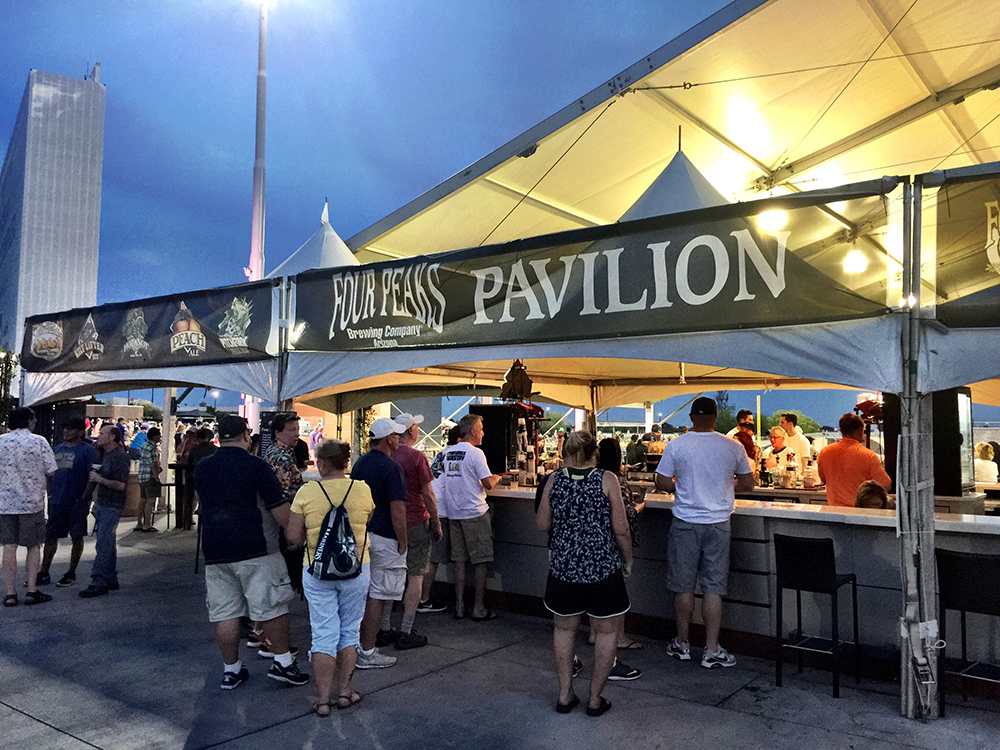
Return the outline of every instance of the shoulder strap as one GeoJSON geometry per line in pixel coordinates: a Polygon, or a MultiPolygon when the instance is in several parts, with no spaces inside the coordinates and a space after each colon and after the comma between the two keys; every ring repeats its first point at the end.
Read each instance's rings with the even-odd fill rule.
{"type": "MultiPolygon", "coordinates": [[[[332,507],[339,507],[334,505],[330,499],[328,494],[323,486],[322,481],[318,481],[316,482],[326,498],[332,507]]],[[[345,502],[353,486],[355,480],[351,478],[350,484],[341,502],[342,505],[345,502]]]]}

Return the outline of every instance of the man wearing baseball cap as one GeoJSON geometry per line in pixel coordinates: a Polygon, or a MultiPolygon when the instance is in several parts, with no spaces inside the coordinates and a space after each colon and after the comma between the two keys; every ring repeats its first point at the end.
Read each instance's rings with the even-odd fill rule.
{"type": "Polygon", "coordinates": [[[694,606],[694,591],[699,581],[703,592],[702,611],[706,632],[706,645],[700,664],[706,668],[735,666],[736,659],[718,643],[722,617],[722,596],[726,593],[729,565],[730,537],[730,517],[734,507],[736,491],[745,492],[753,488],[753,471],[742,445],[715,431],[717,404],[712,398],[698,397],[692,404],[690,415],[694,430],[677,437],[667,444],[656,471],[655,484],[658,489],[675,494],[672,523],[668,536],[668,589],[675,593],[674,605],[678,632],[667,648],[668,654],[682,661],[691,660],[688,634],[694,606]]]}
{"type": "Polygon", "coordinates": [[[249,672],[239,657],[240,619],[246,616],[260,623],[270,646],[273,661],[267,674],[269,678],[294,686],[306,685],[309,678],[299,670],[289,644],[288,609],[294,594],[287,568],[279,548],[279,528],[287,525],[290,512],[289,502],[278,479],[265,461],[250,454],[251,435],[245,418],[228,414],[219,421],[219,448],[216,453],[201,460],[194,469],[194,483],[200,502],[207,600],[210,622],[215,623],[217,643],[224,660],[224,674],[220,688],[231,691],[249,679],[249,672]]]}
{"type": "Polygon", "coordinates": [[[59,539],[71,536],[70,567],[56,585],[63,587],[76,583],[76,570],[81,557],[87,532],[90,500],[86,493],[90,470],[94,464],[100,463],[97,451],[92,444],[84,440],[86,428],[83,418],[72,418],[63,423],[63,441],[53,449],[58,469],[52,477],[48,500],[48,514],[42,563],[37,576],[38,585],[50,584],[50,567],[56,553],[59,539]]]}
{"type": "Polygon", "coordinates": [[[390,458],[403,467],[405,477],[407,540],[407,582],[403,600],[404,612],[398,635],[390,628],[388,632],[398,650],[417,648],[427,644],[427,638],[413,630],[413,624],[421,598],[424,576],[430,560],[431,541],[438,542],[442,535],[435,494],[431,486],[433,477],[428,460],[422,452],[412,447],[419,441],[419,426],[424,420],[423,416],[404,413],[394,418],[404,429],[399,440],[399,445],[390,458]]]}
{"type": "MultiPolygon", "coordinates": [[[[393,601],[402,599],[406,584],[407,559],[406,496],[404,471],[401,466],[390,458],[399,445],[400,435],[406,428],[390,418],[375,419],[369,430],[369,451],[357,461],[351,472],[351,479],[363,481],[368,485],[375,504],[375,510],[368,524],[370,567],[371,577],[364,616],[361,623],[360,644],[356,669],[371,669],[391,667],[397,662],[396,658],[380,653],[377,646],[379,625],[389,632],[387,622],[393,601]]],[[[388,644],[383,633],[382,645],[388,644]]]]}

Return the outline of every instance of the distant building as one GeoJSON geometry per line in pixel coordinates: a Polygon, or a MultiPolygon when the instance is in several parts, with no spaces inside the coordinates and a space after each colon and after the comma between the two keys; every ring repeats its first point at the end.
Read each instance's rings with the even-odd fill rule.
{"type": "Polygon", "coordinates": [[[0,346],[20,353],[25,318],[34,314],[96,305],[105,106],[105,88],[99,81],[98,67],[93,80],[74,79],[40,71],[31,70],[0,177],[0,346]]]}

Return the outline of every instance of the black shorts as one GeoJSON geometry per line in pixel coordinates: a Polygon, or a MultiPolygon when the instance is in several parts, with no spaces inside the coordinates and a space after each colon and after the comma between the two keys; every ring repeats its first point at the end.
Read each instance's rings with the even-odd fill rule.
{"type": "Polygon", "coordinates": [[[574,583],[562,581],[549,574],[544,597],[544,603],[547,609],[557,615],[569,617],[585,613],[594,618],[608,618],[624,614],[631,607],[621,568],[605,579],[594,583],[574,583]]]}
{"type": "Polygon", "coordinates": [[[49,515],[46,525],[45,539],[49,541],[59,540],[68,536],[75,540],[80,539],[87,536],[88,528],[89,501],[80,501],[69,504],[48,504],[49,515]]]}

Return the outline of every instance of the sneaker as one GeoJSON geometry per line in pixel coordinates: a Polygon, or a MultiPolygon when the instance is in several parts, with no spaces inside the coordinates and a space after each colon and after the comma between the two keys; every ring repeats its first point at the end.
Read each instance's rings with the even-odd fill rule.
{"type": "Polygon", "coordinates": [[[691,661],[690,646],[689,642],[681,642],[676,637],[670,641],[670,642],[666,648],[666,654],[682,661],[691,661]]]}
{"type": "Polygon", "coordinates": [[[117,591],[120,589],[120,585],[118,581],[114,581],[106,585],[107,591],[117,591]]]}
{"type": "Polygon", "coordinates": [[[574,654],[572,670],[571,677],[576,678],[580,674],[583,669],[583,664],[581,660],[574,654]]]}
{"type": "Polygon", "coordinates": [[[736,665],[736,658],[720,646],[717,651],[710,651],[706,649],[703,654],[701,661],[701,666],[706,668],[725,667],[732,667],[736,665]]]}
{"type": "Polygon", "coordinates": [[[443,603],[436,602],[430,599],[420,601],[418,605],[417,611],[424,613],[433,613],[446,611],[448,605],[443,603]]]}
{"type": "Polygon", "coordinates": [[[392,656],[388,656],[381,653],[376,646],[371,655],[366,655],[359,647],[356,665],[356,669],[379,669],[391,667],[396,664],[397,658],[392,656]]]}
{"type": "Polygon", "coordinates": [[[398,650],[405,650],[423,647],[427,645],[428,641],[427,637],[418,633],[414,629],[409,633],[400,633],[395,641],[395,648],[398,650]]]}
{"type": "Polygon", "coordinates": [[[400,632],[395,628],[387,629],[380,629],[377,633],[375,643],[376,647],[385,647],[395,642],[400,636],[400,632]]]}
{"type": "MultiPolygon", "coordinates": [[[[259,642],[258,655],[263,658],[274,658],[273,648],[266,636],[261,636],[259,642]]],[[[296,658],[299,652],[298,648],[290,645],[289,648],[289,653],[296,658]]]]}
{"type": "Polygon", "coordinates": [[[272,679],[283,682],[295,686],[301,686],[306,684],[309,680],[308,676],[300,671],[294,661],[289,667],[284,667],[275,661],[268,672],[267,676],[272,679]]]}
{"type": "Polygon", "coordinates": [[[49,585],[51,582],[50,574],[47,572],[38,572],[36,576],[36,585],[39,586],[45,585],[49,585]]]}
{"type": "Polygon", "coordinates": [[[249,671],[244,665],[239,673],[225,672],[220,687],[224,690],[232,690],[238,687],[244,683],[249,679],[249,671]]]}
{"type": "Polygon", "coordinates": [[[608,678],[613,681],[630,681],[638,679],[642,674],[641,670],[632,667],[616,659],[608,678]]]}
{"type": "Polygon", "coordinates": [[[76,584],[76,575],[71,573],[67,573],[55,584],[59,587],[66,587],[76,584]]]}
{"type": "Polygon", "coordinates": [[[247,646],[251,649],[259,649],[265,645],[265,637],[261,634],[251,632],[251,633],[247,640],[247,646]]]}
{"type": "Polygon", "coordinates": [[[79,592],[79,596],[82,598],[91,598],[108,594],[109,588],[92,584],[85,589],[79,592]]]}

